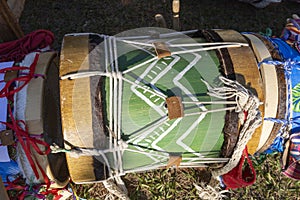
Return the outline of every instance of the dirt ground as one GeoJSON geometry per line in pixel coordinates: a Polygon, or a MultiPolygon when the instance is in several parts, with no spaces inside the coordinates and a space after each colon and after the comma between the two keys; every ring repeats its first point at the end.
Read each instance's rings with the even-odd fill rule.
{"type": "MultiPolygon", "coordinates": [[[[121,0],[103,0],[99,1],[91,0],[65,0],[61,1],[55,0],[44,0],[40,1],[34,0],[27,0],[20,22],[25,34],[37,29],[47,29],[53,32],[56,36],[55,49],[59,50],[62,39],[64,34],[74,32],[94,32],[103,34],[112,35],[134,28],[143,27],[155,26],[156,22],[154,18],[155,14],[160,13],[165,17],[167,23],[167,27],[172,29],[172,19],[171,0],[130,0],[128,5],[121,4],[121,0]]],[[[181,30],[200,29],[233,29],[241,32],[246,31],[258,32],[260,31],[265,32],[266,28],[271,28],[274,35],[279,35],[286,21],[286,18],[290,17],[294,13],[300,14],[300,4],[286,1],[279,4],[273,4],[263,9],[258,9],[248,4],[243,3],[236,0],[188,0],[181,1],[180,16],[181,30]]]]}

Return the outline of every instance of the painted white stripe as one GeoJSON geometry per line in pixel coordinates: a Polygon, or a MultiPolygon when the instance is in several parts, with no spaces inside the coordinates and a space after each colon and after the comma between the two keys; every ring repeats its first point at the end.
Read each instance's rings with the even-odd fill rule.
{"type": "Polygon", "coordinates": [[[150,71],[155,75],[158,75],[156,74],[158,73],[153,70],[150,71]]]}
{"type": "Polygon", "coordinates": [[[246,46],[250,46],[246,43],[232,42],[212,42],[208,43],[195,43],[179,44],[169,44],[169,47],[187,47],[202,46],[208,46],[223,45],[231,45],[246,46]]]}
{"type": "MultiPolygon", "coordinates": [[[[144,139],[154,132],[154,133],[156,133],[155,130],[156,129],[164,123],[168,118],[166,115],[162,117],[156,122],[156,123],[146,128],[146,130],[141,132],[140,134],[135,134],[135,136],[129,140],[125,142],[129,143],[132,142],[135,144],[137,144],[144,139]]],[[[160,135],[159,132],[158,135],[160,135]]]]}
{"type": "Polygon", "coordinates": [[[154,78],[152,76],[148,74],[147,77],[152,80],[154,78]]]}
{"type": "Polygon", "coordinates": [[[151,84],[155,85],[156,82],[160,79],[171,70],[174,65],[180,60],[180,57],[176,56],[174,56],[174,60],[164,69],[151,81],[151,84]]]}
{"type": "MultiPolygon", "coordinates": [[[[152,148],[160,150],[164,150],[156,144],[160,141],[172,131],[179,123],[182,119],[183,118],[179,118],[174,121],[174,122],[166,131],[162,130],[163,133],[161,134],[160,135],[155,141],[153,141],[152,145],[151,143],[152,148]]],[[[162,128],[161,126],[160,128],[162,128]]]]}
{"type": "Polygon", "coordinates": [[[124,74],[125,74],[132,71],[144,66],[149,63],[150,63],[155,60],[156,60],[155,64],[157,61],[157,57],[154,57],[144,62],[137,65],[122,72],[124,74]]]}
{"type": "Polygon", "coordinates": [[[195,150],[192,149],[182,141],[192,132],[193,129],[197,127],[200,122],[205,118],[206,114],[201,114],[196,120],[188,129],[185,133],[183,133],[181,137],[175,142],[182,147],[187,151],[193,153],[198,156],[201,157],[202,157],[204,156],[200,153],[195,153],[195,150]]]}

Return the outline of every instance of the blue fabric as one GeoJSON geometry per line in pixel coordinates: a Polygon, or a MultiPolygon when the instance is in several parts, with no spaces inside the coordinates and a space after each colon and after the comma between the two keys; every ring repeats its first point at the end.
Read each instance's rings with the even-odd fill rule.
{"type": "Polygon", "coordinates": [[[11,160],[10,162],[0,162],[0,174],[4,183],[5,182],[7,181],[7,177],[14,176],[18,175],[20,172],[20,170],[16,162],[11,160]]]}
{"type": "Polygon", "coordinates": [[[287,111],[285,119],[271,119],[269,118],[264,120],[270,120],[283,125],[272,145],[264,152],[268,154],[275,152],[283,152],[284,138],[283,136],[284,130],[287,126],[291,126],[291,132],[299,132],[300,128],[300,109],[294,109],[300,107],[300,53],[288,45],[285,41],[279,38],[268,38],[279,51],[283,61],[263,61],[263,63],[267,63],[277,65],[283,65],[285,72],[285,77],[287,84],[287,102],[293,102],[292,104],[288,103],[287,106],[287,111]],[[289,111],[293,108],[292,112],[289,111]]]}
{"type": "Polygon", "coordinates": [[[271,154],[275,152],[283,152],[284,148],[283,149],[284,142],[284,138],[281,136],[277,136],[274,140],[272,144],[264,153],[269,154],[271,154]]]}

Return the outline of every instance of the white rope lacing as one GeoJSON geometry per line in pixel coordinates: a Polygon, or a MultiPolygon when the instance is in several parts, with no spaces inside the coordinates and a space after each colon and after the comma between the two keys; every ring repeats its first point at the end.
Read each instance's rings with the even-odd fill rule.
{"type": "MultiPolygon", "coordinates": [[[[186,43],[178,44],[168,44],[168,46],[169,48],[174,47],[172,48],[189,47],[201,47],[201,48],[185,50],[177,51],[171,51],[171,55],[176,55],[189,53],[193,53],[202,51],[206,51],[224,48],[234,48],[238,47],[249,46],[249,44],[248,43],[230,42],[214,42],[216,43],[210,42],[212,43],[190,43],[184,44],[186,43]],[[210,47],[205,47],[208,46],[210,47]]],[[[143,46],[146,46],[155,48],[154,44],[143,42],[134,41],[128,40],[118,40],[125,43],[143,46]]]]}
{"type": "Polygon", "coordinates": [[[156,38],[168,38],[173,37],[184,36],[188,34],[196,33],[199,30],[197,29],[193,30],[190,30],[178,32],[162,33],[161,34],[159,33],[155,30],[150,30],[148,33],[148,35],[144,33],[142,34],[144,35],[129,36],[119,36],[118,35],[117,40],[136,40],[147,39],[147,40],[155,38],[153,36],[157,36],[156,38]]]}
{"type": "Polygon", "coordinates": [[[127,143],[122,141],[123,140],[119,140],[118,143],[117,148],[107,149],[86,148],[78,147],[65,148],[61,147],[54,143],[51,146],[50,144],[51,153],[67,153],[71,156],[69,157],[78,158],[82,156],[101,156],[104,158],[106,157],[105,154],[119,151],[123,151],[128,148],[128,147],[127,143]]]}
{"type": "Polygon", "coordinates": [[[237,105],[235,111],[239,113],[239,118],[241,122],[242,126],[237,143],[231,158],[225,166],[219,169],[213,169],[211,174],[215,177],[225,174],[232,170],[238,163],[242,155],[243,150],[244,150],[246,145],[251,138],[256,128],[261,125],[262,121],[261,113],[258,108],[260,104],[258,97],[244,87],[239,83],[235,81],[230,80],[224,77],[218,77],[225,86],[212,88],[207,82],[203,81],[206,84],[209,91],[208,95],[223,99],[234,98],[236,99],[237,105]],[[247,117],[245,121],[245,111],[247,113],[247,117]]]}
{"type": "Polygon", "coordinates": [[[227,196],[224,194],[230,192],[227,190],[221,190],[221,188],[219,187],[214,188],[209,185],[205,186],[205,185],[206,184],[202,183],[199,185],[198,186],[195,182],[193,185],[194,185],[197,191],[200,198],[204,200],[221,200],[227,197],[227,196]]]}
{"type": "Polygon", "coordinates": [[[237,44],[232,44],[218,45],[209,47],[205,47],[196,49],[185,50],[181,51],[177,51],[171,52],[171,55],[175,55],[182,54],[198,52],[202,51],[206,51],[218,49],[227,48],[233,48],[245,46],[248,46],[248,44],[239,43],[237,44]]]}
{"type": "MultiPolygon", "coordinates": [[[[67,153],[72,157],[77,158],[83,156],[101,156],[105,162],[108,167],[109,167],[109,162],[106,155],[105,154],[109,153],[120,152],[127,148],[127,144],[125,142],[119,141],[118,144],[117,148],[111,149],[107,149],[103,150],[92,148],[87,148],[73,147],[69,149],[60,147],[54,143],[54,144],[50,145],[51,153],[62,153],[60,152],[67,153]]],[[[120,176],[121,174],[115,172],[116,175],[113,178],[116,183],[114,183],[111,179],[102,181],[105,187],[110,193],[111,194],[107,195],[107,199],[113,198],[112,194],[118,197],[118,198],[126,200],[130,198],[127,197],[128,192],[124,182],[123,181],[120,176]]]]}
{"type": "MultiPolygon", "coordinates": [[[[116,185],[113,181],[114,180],[105,180],[107,181],[103,181],[103,183],[104,187],[108,190],[110,194],[108,194],[106,198],[104,199],[115,199],[111,194],[112,194],[118,197],[119,199],[124,200],[130,200],[126,193],[126,192],[116,185]]],[[[127,189],[126,190],[127,192],[127,189]]]]}
{"type": "MultiPolygon", "coordinates": [[[[244,124],[242,129],[240,135],[237,145],[232,157],[226,165],[222,169],[216,170],[214,172],[216,176],[222,175],[229,171],[235,166],[236,166],[242,154],[242,151],[247,143],[250,139],[255,129],[260,125],[261,121],[260,114],[258,110],[259,100],[249,91],[237,82],[233,81],[220,76],[220,80],[224,83],[224,87],[219,87],[213,88],[207,83],[203,79],[203,81],[207,86],[209,95],[222,99],[227,99],[235,97],[235,102],[230,101],[228,104],[232,104],[234,106],[212,110],[204,111],[205,113],[216,112],[236,109],[234,110],[239,113],[239,117],[241,124],[245,123],[244,124]],[[248,115],[247,119],[244,123],[244,112],[247,111],[248,115]]],[[[113,83],[117,81],[121,82],[123,80],[127,81],[118,70],[118,72],[107,72],[93,71],[91,72],[78,72],[75,74],[69,74],[62,77],[62,79],[70,79],[86,77],[93,76],[106,76],[110,77],[114,79],[113,83]]],[[[120,131],[119,126],[115,122],[111,129],[115,129],[114,133],[118,132],[117,137],[113,137],[114,143],[114,149],[120,150],[120,147],[117,146],[120,141],[120,131]]],[[[93,153],[97,155],[104,155],[101,154],[103,150],[98,151],[89,149],[85,149],[81,151],[73,150],[70,152],[74,155],[79,154],[83,155],[84,153],[92,155],[93,153]]],[[[120,151],[115,151],[108,150],[114,153],[114,158],[116,167],[120,166],[121,156],[120,151]]],[[[219,104],[224,102],[220,101],[220,102],[214,101],[216,102],[184,102],[184,104],[195,103],[219,104]]],[[[120,114],[120,108],[112,109],[112,113],[116,115],[120,114]]],[[[203,114],[203,112],[197,113],[188,113],[184,115],[186,116],[203,114]]],[[[155,91],[149,90],[150,91],[157,96],[161,96],[161,94],[155,91]]],[[[112,93],[119,93],[120,89],[114,88],[112,93]]],[[[128,81],[130,83],[140,86],[131,81],[128,81]]],[[[112,120],[119,123],[119,120],[112,120]]],[[[121,106],[117,102],[115,105],[121,106]]],[[[164,94],[161,98],[165,98],[164,94]]],[[[122,97],[118,95],[119,99],[122,97]]],[[[118,116],[117,119],[121,119],[118,116]]],[[[121,99],[118,100],[121,102],[121,99]]]]}

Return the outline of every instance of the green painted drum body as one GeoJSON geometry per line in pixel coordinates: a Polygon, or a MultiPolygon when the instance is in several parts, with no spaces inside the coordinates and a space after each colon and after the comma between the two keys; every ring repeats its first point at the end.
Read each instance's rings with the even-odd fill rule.
{"type": "Polygon", "coordinates": [[[223,87],[219,77],[224,76],[233,80],[233,76],[246,87],[249,82],[253,87],[249,88],[261,94],[260,79],[254,55],[247,43],[243,40],[221,42],[214,44],[200,31],[194,31],[183,33],[174,32],[166,29],[151,28],[131,30],[112,37],[98,34],[67,34],[64,39],[60,63],[60,92],[62,123],[62,128],[65,140],[77,147],[92,149],[97,149],[98,155],[88,155],[77,158],[67,155],[68,166],[72,180],[78,183],[100,181],[116,175],[172,166],[187,167],[221,167],[230,159],[239,136],[239,118],[235,112],[236,102],[232,99],[221,99],[208,94],[209,87],[223,87]],[[216,49],[229,51],[227,64],[216,49]],[[248,62],[240,62],[237,56],[240,52],[243,55],[248,55],[248,62]],[[238,67],[243,64],[254,69],[250,73],[238,67]],[[229,59],[232,66],[229,68],[229,59]]]}

